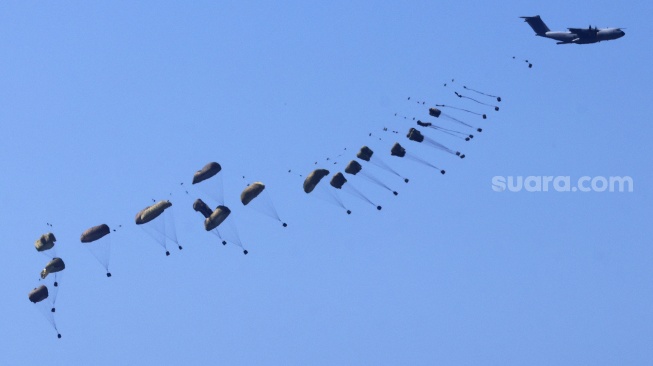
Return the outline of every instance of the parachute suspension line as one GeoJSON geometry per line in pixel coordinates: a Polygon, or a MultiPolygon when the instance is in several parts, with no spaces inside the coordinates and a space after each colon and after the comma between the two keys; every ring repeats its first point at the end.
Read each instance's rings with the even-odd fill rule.
{"type": "Polygon", "coordinates": [[[465,157],[465,155],[460,153],[459,151],[455,151],[436,141],[428,137],[424,137],[425,142],[426,141],[432,146],[438,149],[457,156],[461,158],[461,159],[465,157]]]}
{"type": "Polygon", "coordinates": [[[108,269],[109,265],[111,244],[111,235],[105,235],[105,236],[92,242],[85,244],[91,253],[97,260],[100,264],[107,272],[107,277],[111,277],[110,273],[108,269]]]}
{"type": "Polygon", "coordinates": [[[474,137],[473,135],[464,133],[459,131],[449,129],[434,125],[433,125],[428,126],[428,127],[444,133],[463,140],[468,141],[474,137]]]}
{"type": "Polygon", "coordinates": [[[170,207],[163,212],[164,218],[167,223],[166,225],[168,230],[165,231],[167,236],[177,245],[179,250],[181,250],[184,248],[179,244],[176,231],[174,216],[173,211],[174,207],[170,207]]]}
{"type": "Polygon", "coordinates": [[[335,190],[330,186],[328,182],[321,182],[315,187],[311,194],[319,199],[337,207],[346,210],[347,214],[351,214],[351,210],[347,208],[342,200],[335,190]]]}
{"type": "Polygon", "coordinates": [[[374,203],[357,189],[349,183],[346,183],[341,187],[349,193],[365,201],[373,206],[374,206],[378,209],[376,210],[381,210],[383,206],[377,205],[374,203]]]}
{"type": "Polygon", "coordinates": [[[384,183],[379,179],[374,176],[364,171],[360,173],[363,177],[372,182],[386,189],[394,194],[395,196],[399,193],[395,191],[384,183]]]}
{"type": "Polygon", "coordinates": [[[227,241],[223,239],[222,234],[221,236],[220,232],[218,228],[216,228],[210,231],[210,232],[217,236],[220,240],[223,246],[227,244],[227,241]]]}
{"type": "Polygon", "coordinates": [[[487,118],[486,114],[484,114],[472,111],[467,109],[455,107],[447,105],[441,104],[436,104],[437,107],[450,108],[462,111],[476,115],[482,116],[483,120],[487,118]]]}
{"type": "Polygon", "coordinates": [[[438,167],[423,159],[418,157],[411,154],[406,154],[406,158],[420,163],[433,168],[440,171],[440,173],[444,175],[445,174],[445,170],[441,169],[438,167]]]}
{"type": "Polygon", "coordinates": [[[286,223],[281,219],[271,198],[267,191],[268,190],[263,190],[259,196],[261,196],[258,198],[262,198],[264,206],[266,207],[266,211],[270,213],[269,217],[270,216],[277,220],[277,221],[281,222],[283,227],[287,227],[287,223],[286,223]]]}
{"type": "Polygon", "coordinates": [[[499,107],[491,104],[489,104],[482,102],[470,97],[462,95],[457,92],[455,92],[456,96],[457,96],[460,98],[465,98],[473,101],[480,104],[493,107],[495,111],[499,111],[499,107]]]}
{"type": "Polygon", "coordinates": [[[501,97],[493,95],[486,93],[470,88],[466,86],[463,86],[464,89],[472,91],[477,93],[483,95],[494,98],[496,98],[498,102],[501,102],[501,97]]]}
{"type": "Polygon", "coordinates": [[[342,208],[346,210],[347,214],[351,214],[351,210],[350,210],[345,206],[344,202],[340,196],[338,195],[337,191],[333,190],[326,186],[323,186],[323,188],[321,188],[326,190],[328,195],[342,208]]]}
{"type": "MultiPolygon", "coordinates": [[[[161,232],[160,228],[156,229],[152,227],[148,226],[148,223],[143,225],[139,225],[145,233],[146,233],[155,241],[160,245],[166,250],[166,256],[169,256],[170,254],[166,247],[165,241],[166,239],[164,232],[161,232]]],[[[154,223],[155,219],[152,223],[152,225],[158,225],[154,223]]],[[[162,225],[158,224],[159,227],[162,225]]],[[[165,228],[165,225],[162,226],[165,228]]]]}
{"type": "Polygon", "coordinates": [[[243,244],[240,238],[237,227],[234,222],[232,217],[232,220],[227,219],[222,223],[226,225],[226,232],[224,232],[225,238],[230,242],[238,246],[242,249],[244,254],[247,255],[249,251],[245,249],[243,244]]]}
{"type": "Polygon", "coordinates": [[[404,177],[397,172],[393,169],[386,163],[382,160],[378,159],[374,159],[374,157],[373,156],[370,160],[371,163],[378,166],[383,169],[390,172],[395,175],[403,179],[405,183],[409,183],[409,179],[404,177]]]}

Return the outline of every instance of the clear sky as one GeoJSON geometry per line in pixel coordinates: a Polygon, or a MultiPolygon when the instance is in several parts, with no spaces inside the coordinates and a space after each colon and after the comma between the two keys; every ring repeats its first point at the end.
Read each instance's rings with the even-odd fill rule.
{"type": "Polygon", "coordinates": [[[653,55],[650,28],[653,6],[646,2],[547,1],[543,2],[467,2],[401,1],[270,2],[150,1],[75,2],[9,1],[0,4],[0,169],[1,267],[2,282],[0,360],[7,365],[243,364],[304,365],[490,365],[640,365],[653,363],[653,281],[650,210],[652,206],[651,96],[653,55]],[[365,180],[349,176],[349,183],[384,208],[380,211],[344,191],[340,196],[352,214],[302,190],[303,177],[315,168],[342,169],[362,145],[370,145],[378,157],[410,180],[409,184],[373,165],[362,167],[400,193],[397,197],[365,180]],[[194,172],[212,160],[222,164],[225,202],[248,254],[205,231],[190,202],[206,194],[194,188],[185,193],[194,172]],[[634,192],[494,192],[491,179],[496,176],[632,177],[634,192]],[[467,155],[464,160],[406,139],[405,132],[415,124],[394,114],[435,122],[426,110],[437,102],[488,114],[487,120],[455,109],[443,112],[483,129],[470,143],[424,128],[425,135],[467,155]],[[62,339],[27,297],[48,258],[34,250],[33,241],[49,230],[57,235],[57,253],[67,265],[60,278],[55,317],[62,339]],[[590,45],[563,45],[538,37],[518,16],[539,14],[553,30],[569,27],[626,27],[624,39],[590,45]],[[135,214],[154,200],[170,199],[182,252],[172,247],[170,256],[133,222],[135,214]],[[111,228],[110,278],[79,238],[84,229],[106,222],[111,228]],[[240,190],[253,181],[265,182],[267,195],[288,227],[239,202],[240,190]],[[448,171],[444,176],[424,165],[388,155],[395,140],[415,155],[448,171]],[[454,96],[454,91],[500,107],[500,111],[454,96]],[[501,103],[464,89],[463,85],[501,97],[501,103]]]}

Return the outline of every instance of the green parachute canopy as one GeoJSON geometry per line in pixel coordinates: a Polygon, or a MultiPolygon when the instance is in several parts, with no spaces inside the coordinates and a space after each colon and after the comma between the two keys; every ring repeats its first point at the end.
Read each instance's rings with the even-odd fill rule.
{"type": "Polygon", "coordinates": [[[212,213],[212,211],[206,203],[200,199],[197,199],[193,204],[193,209],[198,212],[199,212],[206,218],[210,217],[212,213]]]}
{"type": "Polygon", "coordinates": [[[139,212],[136,216],[135,221],[137,225],[144,224],[153,220],[163,213],[165,209],[172,206],[171,202],[167,200],[163,200],[158,202],[153,205],[147,207],[139,212]]]}
{"type": "Polygon", "coordinates": [[[57,257],[55,257],[55,258],[48,262],[45,267],[41,272],[41,278],[44,279],[46,278],[48,274],[53,273],[59,272],[65,269],[65,265],[62,259],[57,257]]]}
{"type": "Polygon", "coordinates": [[[345,169],[345,172],[349,174],[355,175],[361,171],[363,169],[362,168],[361,164],[354,160],[351,160],[348,164],[345,169]]]}
{"type": "Polygon", "coordinates": [[[83,232],[81,236],[81,243],[89,243],[97,240],[109,234],[110,230],[109,226],[105,224],[103,224],[96,226],[92,227],[83,232]]]}
{"type": "Polygon", "coordinates": [[[337,173],[333,175],[331,181],[330,180],[330,185],[334,187],[334,188],[341,189],[343,185],[347,182],[347,180],[341,172],[337,172],[337,173]]]}
{"type": "Polygon", "coordinates": [[[197,171],[194,175],[193,179],[192,184],[196,184],[208,179],[214,176],[221,171],[221,166],[216,162],[210,162],[201,169],[197,171]]]}
{"type": "Polygon", "coordinates": [[[53,233],[49,232],[50,233],[42,234],[40,238],[35,241],[35,246],[36,250],[40,252],[48,250],[54,247],[56,239],[53,233]]]}
{"type": "Polygon", "coordinates": [[[261,193],[265,189],[265,185],[260,182],[254,182],[248,186],[242,191],[241,196],[241,201],[245,206],[249,203],[261,193]]]}
{"type": "Polygon", "coordinates": [[[206,231],[210,231],[216,228],[230,215],[231,211],[228,207],[220,205],[216,208],[208,218],[206,218],[204,224],[206,231]]]}
{"type": "Polygon", "coordinates": [[[392,146],[391,151],[391,155],[393,156],[404,157],[406,154],[406,150],[397,142],[392,146]]]}
{"type": "Polygon", "coordinates": [[[37,288],[35,288],[29,293],[28,297],[31,302],[36,303],[40,302],[48,298],[48,290],[46,286],[42,285],[37,288]]]}
{"type": "Polygon", "coordinates": [[[325,169],[316,169],[308,175],[304,182],[303,188],[306,193],[311,193],[317,185],[325,176],[329,175],[329,171],[325,169]]]}
{"type": "Polygon", "coordinates": [[[360,159],[369,162],[373,154],[373,152],[369,147],[365,146],[363,146],[359,151],[356,156],[360,159]]]}

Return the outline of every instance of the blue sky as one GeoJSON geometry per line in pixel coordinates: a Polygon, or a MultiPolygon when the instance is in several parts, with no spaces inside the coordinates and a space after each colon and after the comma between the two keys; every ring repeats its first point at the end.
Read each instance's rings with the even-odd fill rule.
{"type": "MultiPolygon", "coordinates": [[[[0,4],[0,87],[2,238],[0,272],[5,281],[0,352],[4,364],[146,364],[461,364],[647,364],[653,360],[650,224],[651,190],[651,39],[647,31],[653,9],[642,3],[552,1],[533,3],[335,2],[329,3],[183,2],[26,2],[0,4]],[[355,176],[349,182],[384,207],[379,211],[350,195],[341,195],[352,214],[302,191],[303,177],[317,167],[341,169],[362,145],[370,145],[387,164],[411,179],[408,184],[375,166],[363,166],[400,193],[397,197],[355,176]],[[212,160],[223,166],[225,202],[249,255],[203,231],[201,217],[189,207],[202,191],[184,191],[194,172],[212,160]],[[467,154],[464,160],[407,140],[403,135],[414,124],[393,113],[433,120],[414,100],[460,106],[489,114],[487,120],[451,110],[446,113],[484,128],[470,143],[425,130],[425,134],[467,154]],[[631,193],[494,192],[491,183],[493,176],[630,176],[635,188],[631,193]],[[33,241],[50,230],[57,236],[57,254],[67,262],[57,299],[55,317],[62,339],[27,298],[48,258],[34,250],[33,241]],[[591,45],[563,45],[536,36],[518,16],[539,14],[551,28],[626,26],[624,39],[591,45]],[[184,249],[165,256],[161,247],[133,222],[135,214],[154,200],[171,199],[177,234],[184,249]],[[119,230],[111,234],[110,277],[78,238],[86,228],[104,223],[119,230]],[[242,188],[260,180],[288,228],[237,201],[242,188]],[[454,97],[464,85],[502,97],[499,111],[454,97]],[[425,166],[388,155],[395,140],[414,154],[448,170],[444,176],[425,166]]],[[[486,103],[493,100],[465,92],[486,103]]]]}

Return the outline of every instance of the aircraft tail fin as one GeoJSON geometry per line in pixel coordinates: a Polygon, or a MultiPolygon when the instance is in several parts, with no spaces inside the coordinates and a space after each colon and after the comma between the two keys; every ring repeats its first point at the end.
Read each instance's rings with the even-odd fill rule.
{"type": "Polygon", "coordinates": [[[546,25],[541,19],[539,15],[535,16],[529,17],[525,16],[520,18],[524,18],[526,23],[527,22],[535,32],[538,35],[543,35],[550,30],[546,25]]]}

